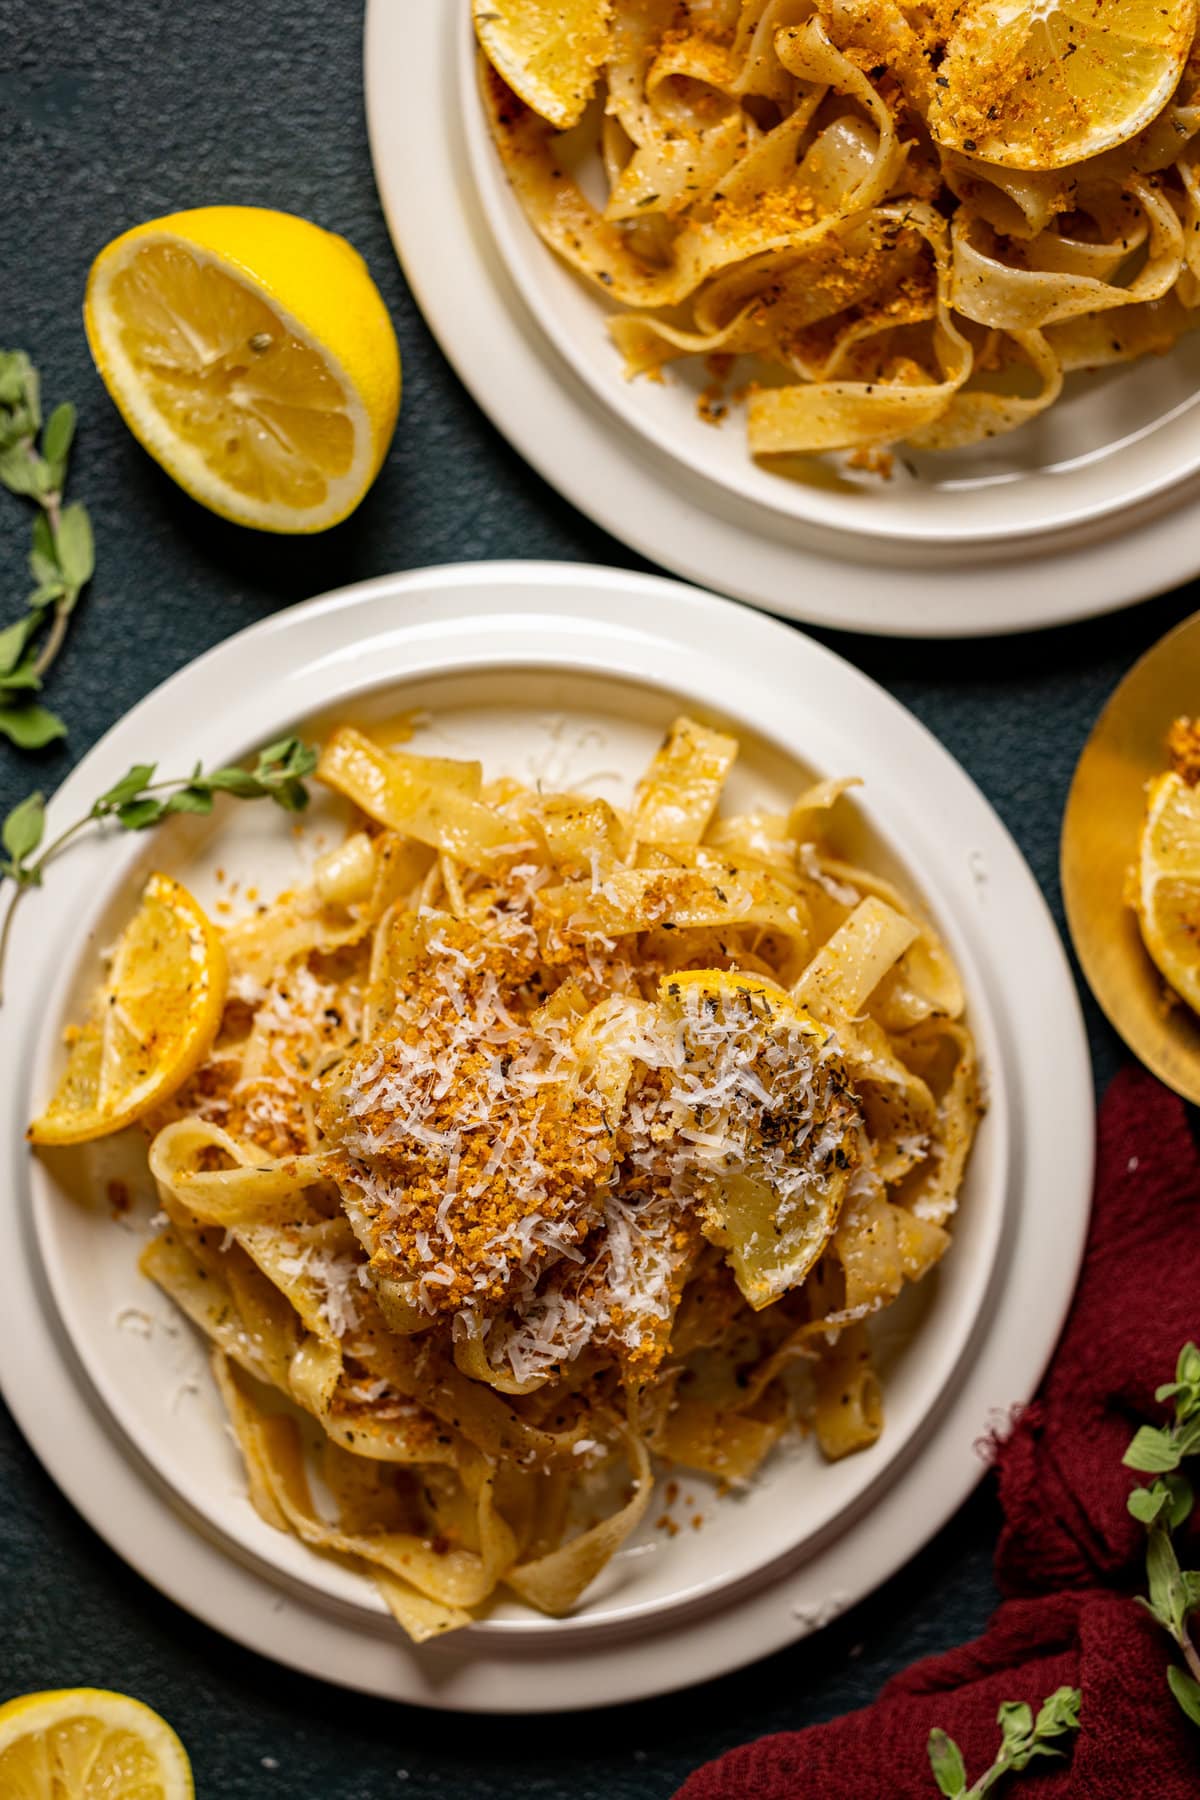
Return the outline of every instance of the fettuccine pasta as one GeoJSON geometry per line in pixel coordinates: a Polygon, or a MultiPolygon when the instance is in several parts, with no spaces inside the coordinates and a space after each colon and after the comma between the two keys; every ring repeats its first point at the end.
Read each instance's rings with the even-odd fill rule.
{"type": "Polygon", "coordinates": [[[372,1575],[400,1624],[417,1640],[467,1624],[504,1588],[549,1615],[565,1614],[647,1514],[657,1460],[744,1484],[787,1430],[811,1430],[828,1458],[870,1446],[884,1425],[869,1322],[944,1255],[980,1104],[975,1056],[957,973],[933,929],[892,885],[834,856],[827,838],[847,782],[827,781],[799,795],[790,813],[718,814],[737,739],[682,717],[673,724],[628,806],[484,778],[480,764],[390,751],[348,726],[325,742],[318,774],[359,809],[346,841],[317,861],[313,881],[222,931],[230,978],[223,1022],[208,1059],[149,1121],[149,1160],[164,1216],[141,1265],[207,1337],[255,1507],[269,1524],[372,1575]]]}
{"type": "Polygon", "coordinates": [[[1200,68],[1195,0],[1088,0],[1088,4],[938,0],[574,0],[559,11],[588,36],[588,61],[564,116],[545,77],[534,85],[529,54],[503,53],[509,4],[477,5],[483,95],[491,130],[516,196],[542,239],[610,304],[609,327],[628,376],[656,376],[673,360],[698,356],[726,380],[739,357],[736,393],[745,393],[749,451],[771,468],[794,473],[794,456],[845,450],[869,459],[899,441],[920,450],[946,451],[1018,428],[1056,402],[1067,375],[1168,349],[1200,317],[1200,68]],[[597,205],[573,174],[586,145],[606,194],[597,205]]]}

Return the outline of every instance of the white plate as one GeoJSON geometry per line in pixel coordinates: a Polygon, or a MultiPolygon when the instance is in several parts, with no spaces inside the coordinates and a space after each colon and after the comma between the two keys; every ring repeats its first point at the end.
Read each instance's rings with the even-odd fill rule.
{"type": "Polygon", "coordinates": [[[0,1379],[18,1421],[62,1488],[119,1551],[181,1603],[264,1653],[354,1686],[443,1706],[531,1710],[616,1701],[715,1674],[813,1629],[893,1571],[951,1513],[981,1472],[975,1447],[994,1409],[1029,1397],[1069,1302],[1087,1218],[1091,1147],[1090,1076],[1077,1006],[1054,928],[1018,853],[977,791],[921,727],[863,677],[806,639],[667,582],[574,566],[497,564],[373,582],[268,620],[216,649],[141,703],[75,771],[51,807],[51,830],[136,760],[161,751],[164,764],[227,760],[294,722],[384,689],[383,706],[440,705],[443,732],[525,772],[532,757],[546,780],[627,778],[678,698],[724,716],[749,737],[744,795],[781,793],[794,782],[794,762],[866,776],[865,821],[897,847],[964,967],[996,1105],[982,1132],[952,1254],[930,1289],[921,1332],[896,1348],[886,1384],[890,1426],[876,1451],[831,1470],[781,1461],[745,1500],[715,1504],[692,1482],[706,1525],[621,1560],[570,1623],[544,1622],[510,1608],[453,1642],[414,1652],[379,1613],[369,1588],[262,1525],[251,1511],[192,1337],[132,1269],[137,1243],[99,1207],[81,1210],[62,1180],[65,1163],[27,1157],[21,1128],[46,1087],[57,1029],[136,881],[152,859],[193,879],[207,860],[271,879],[291,876],[298,849],[281,815],[235,806],[213,826],[189,820],[152,839],[81,839],[17,922],[0,1066],[13,1196],[0,1224],[0,1379]]]}
{"type": "MultiPolygon", "coordinates": [[[[1197,372],[1188,361],[1180,391],[1166,399],[1158,384],[1176,363],[1139,363],[1128,387],[1112,378],[1080,392],[1060,416],[1072,442],[1060,441],[1058,424],[1039,437],[1038,458],[1064,467],[1037,480],[1042,522],[1014,535],[1013,489],[1024,482],[1019,471],[995,463],[996,446],[982,453],[983,467],[929,502],[941,516],[940,541],[922,541],[919,511],[908,514],[909,487],[888,503],[899,538],[871,533],[860,514],[873,496],[829,497],[853,509],[849,531],[795,516],[689,468],[613,409],[655,404],[603,375],[606,339],[594,310],[587,354],[596,379],[588,382],[553,345],[523,300],[488,224],[469,156],[461,87],[465,24],[461,0],[423,6],[367,0],[366,89],[373,160],[387,218],[410,285],[453,366],[496,425],[547,481],[621,541],[667,567],[760,606],[816,624],[900,636],[967,636],[1043,627],[1113,610],[1187,580],[1200,569],[1200,478],[1165,486],[1195,447],[1195,412],[1150,432],[1142,452],[1138,432],[1164,408],[1190,402],[1197,372]],[[1120,455],[1082,453],[1110,387],[1121,392],[1117,421],[1100,433],[1132,440],[1120,455]],[[1100,481],[1101,507],[1123,492],[1125,507],[1097,522],[1086,491],[1100,481]],[[953,520],[970,508],[970,535],[955,543],[953,520]],[[1062,530],[1045,529],[1054,518],[1077,520],[1062,530]]],[[[510,210],[508,235],[541,272],[564,283],[562,331],[576,339],[566,315],[586,300],[513,213],[510,198],[498,197],[510,210]]],[[[721,433],[703,426],[702,454],[775,491],[775,480],[747,469],[735,421],[721,433]]]]}
{"type": "MultiPolygon", "coordinates": [[[[785,479],[761,466],[747,453],[744,412],[735,406],[719,429],[701,419],[698,402],[710,379],[700,358],[672,365],[659,381],[626,381],[605,321],[621,308],[606,303],[541,242],[508,184],[479,99],[476,40],[467,3],[462,0],[455,109],[463,124],[472,178],[488,227],[521,297],[547,338],[600,402],[664,456],[759,507],[846,533],[940,545],[1015,540],[1088,525],[1141,504],[1200,470],[1200,332],[1180,340],[1166,356],[1150,356],[1090,377],[1071,376],[1063,396],[1046,413],[1020,430],[953,453],[901,453],[891,481],[835,479],[833,461],[826,462],[827,486],[785,479]]],[[[603,173],[597,153],[564,159],[590,193],[603,194],[603,173]]],[[[726,386],[731,390],[746,376],[734,369],[726,386]]]]}

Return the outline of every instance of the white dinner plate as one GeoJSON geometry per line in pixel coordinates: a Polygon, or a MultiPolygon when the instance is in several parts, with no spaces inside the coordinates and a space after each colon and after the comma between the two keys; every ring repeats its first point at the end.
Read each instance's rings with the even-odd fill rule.
{"type": "Polygon", "coordinates": [[[415,743],[481,754],[490,772],[585,785],[619,798],[678,705],[727,721],[745,743],[731,804],[778,803],[811,773],[863,775],[859,849],[920,893],[962,967],[992,1103],[973,1156],[951,1253],[884,1342],[887,1428],[871,1452],[826,1468],[805,1448],[777,1458],[748,1494],[721,1501],[699,1478],[686,1481],[679,1523],[700,1511],[704,1529],[671,1536],[648,1526],[565,1621],[548,1621],[509,1602],[456,1638],[415,1650],[399,1636],[368,1583],[266,1527],[252,1511],[195,1336],[134,1267],[151,1195],[115,1219],[106,1187],[120,1147],[31,1159],[22,1128],[50,1086],[61,1033],[148,866],[165,866],[209,900],[285,885],[336,825],[318,808],[301,839],[273,808],[227,806],[210,821],[179,820],[150,838],[83,837],[17,917],[0,1060],[13,1204],[0,1223],[0,1383],[29,1440],[72,1501],[137,1569],[209,1622],[281,1661],[372,1691],[449,1707],[532,1710],[611,1702],[693,1681],[750,1659],[824,1622],[901,1565],[961,1501],[981,1472],[976,1446],[994,1411],[1030,1397],[1068,1306],[1086,1226],[1091,1166],[1091,1081],[1077,1004],[1054,928],[1019,854],[975,788],[921,727],[855,670],[797,634],[669,582],[570,565],[492,564],[375,581],[269,619],[212,651],[143,701],[85,760],[51,804],[51,832],[136,760],[228,762],[293,725],[379,710],[433,715],[415,743]]]}
{"type": "Polygon", "coordinates": [[[717,431],[694,420],[694,394],[683,377],[666,386],[623,384],[595,302],[539,243],[503,186],[471,86],[466,0],[424,6],[367,0],[366,85],[372,152],[385,212],[410,285],[449,359],[498,428],[547,480],[618,539],[663,565],[770,610],[822,625],[900,636],[980,635],[1048,626],[1112,610],[1184,581],[1200,570],[1200,478],[1186,473],[1196,460],[1200,337],[1173,352],[1074,386],[1068,400],[1035,430],[985,446],[964,463],[929,459],[891,491],[798,490],[750,464],[736,420],[717,431]]]}
{"type": "MultiPolygon", "coordinates": [[[[1069,377],[1063,395],[1048,411],[1019,430],[949,453],[900,452],[890,480],[836,476],[840,458],[820,461],[824,482],[789,480],[754,461],[746,447],[744,410],[732,405],[720,429],[702,418],[698,402],[711,380],[700,357],[671,365],[658,380],[626,381],[605,320],[622,309],[595,293],[540,241],[509,185],[480,104],[477,48],[468,5],[462,4],[455,112],[462,122],[472,179],[489,232],[522,299],[541,330],[596,398],[664,456],[758,507],[851,535],[916,541],[932,550],[1004,540],[1019,552],[1020,540],[1085,527],[1131,510],[1200,471],[1200,332],[1180,339],[1171,351],[1097,373],[1069,377]]],[[[581,132],[562,141],[567,163],[597,203],[604,190],[599,153],[579,146],[581,132]]],[[[731,392],[754,371],[734,366],[724,387],[731,392]]]]}

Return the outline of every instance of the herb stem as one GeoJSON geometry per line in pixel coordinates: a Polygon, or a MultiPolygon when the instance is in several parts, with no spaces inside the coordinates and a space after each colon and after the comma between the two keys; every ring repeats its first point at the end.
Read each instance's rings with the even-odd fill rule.
{"type": "Polygon", "coordinates": [[[1200,1683],[1200,1655],[1185,1622],[1178,1639],[1178,1643],[1193,1679],[1200,1683]]]}
{"type": "Polygon", "coordinates": [[[26,890],[21,886],[17,886],[9,902],[2,925],[0,925],[0,1005],[3,1005],[3,989],[2,985],[3,971],[6,965],[7,950],[15,911],[19,901],[26,890]]]}
{"type": "Polygon", "coordinates": [[[52,625],[46,640],[33,665],[33,672],[39,680],[45,676],[58,654],[65,640],[70,614],[70,604],[65,599],[58,602],[54,609],[52,625]]]}
{"type": "Polygon", "coordinates": [[[29,889],[40,884],[41,871],[48,860],[87,825],[94,822],[92,814],[88,814],[68,827],[46,846],[34,862],[28,865],[27,879],[16,882],[0,930],[0,1006],[3,1006],[3,972],[6,967],[7,952],[14,918],[18,904],[29,889]]]}
{"type": "Polygon", "coordinates": [[[238,800],[269,799],[289,813],[302,812],[309,800],[305,779],[317,768],[318,752],[295,737],[286,737],[260,750],[253,768],[227,767],[206,773],[198,762],[189,775],[154,780],[155,764],[137,764],[93,802],[88,811],[68,825],[50,843],[44,843],[45,809],[43,795],[34,792],[14,808],[0,826],[0,841],[8,859],[0,863],[0,877],[9,876],[15,885],[0,926],[0,979],[3,971],[17,907],[27,890],[41,885],[43,869],[70,840],[90,826],[111,820],[120,830],[143,831],[174,813],[209,814],[219,793],[238,800]]]}

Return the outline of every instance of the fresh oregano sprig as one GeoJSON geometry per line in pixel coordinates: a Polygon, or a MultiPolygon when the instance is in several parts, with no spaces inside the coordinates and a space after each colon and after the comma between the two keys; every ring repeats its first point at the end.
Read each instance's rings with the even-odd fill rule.
{"type": "Polygon", "coordinates": [[[1157,1388],[1156,1399],[1161,1403],[1172,1402],[1173,1422],[1165,1427],[1143,1426],[1135,1435],[1123,1460],[1128,1467],[1157,1477],[1151,1484],[1135,1488],[1128,1497],[1128,1511],[1148,1529],[1146,1560],[1149,1595],[1138,1600],[1181,1651],[1186,1668],[1172,1662],[1167,1671],[1168,1685],[1190,1722],[1200,1727],[1200,1653],[1193,1639],[1189,1622],[1200,1610],[1200,1570],[1181,1569],[1172,1534],[1190,1519],[1195,1505],[1194,1491],[1181,1465],[1190,1457],[1200,1455],[1200,1348],[1191,1341],[1180,1351],[1174,1380],[1157,1388]]]}
{"type": "Polygon", "coordinates": [[[982,1800],[1007,1774],[1024,1771],[1035,1758],[1062,1755],[1064,1749],[1058,1740],[1078,1729],[1080,1720],[1081,1690],[1063,1685],[1044,1701],[1035,1718],[1031,1707],[1023,1702],[1005,1702],[998,1709],[997,1720],[1001,1730],[1001,1745],[991,1766],[968,1788],[964,1759],[957,1744],[940,1727],[931,1731],[928,1743],[929,1757],[939,1792],[950,1800],[982,1800]]]}
{"type": "Polygon", "coordinates": [[[224,793],[241,800],[268,798],[288,812],[304,811],[310,799],[305,781],[317,766],[318,752],[295,737],[286,737],[258,752],[253,768],[228,767],[206,772],[198,763],[189,776],[156,780],[156,764],[137,764],[96,799],[89,811],[46,844],[44,796],[33,792],[9,813],[0,829],[5,860],[0,861],[0,875],[16,883],[0,933],[0,979],[16,909],[25,893],[41,885],[46,865],[68,842],[90,825],[107,820],[130,832],[148,829],[174,813],[210,814],[217,794],[224,793]]]}
{"type": "Polygon", "coordinates": [[[68,459],[75,432],[75,408],[65,401],[55,408],[43,425],[38,374],[25,351],[0,351],[0,481],[11,493],[30,499],[36,506],[29,563],[35,586],[28,598],[26,615],[0,631],[0,732],[22,749],[37,749],[67,734],[63,721],[35,698],[65,639],[69,619],[94,569],[94,544],[89,515],[81,503],[64,504],[68,459]]]}

